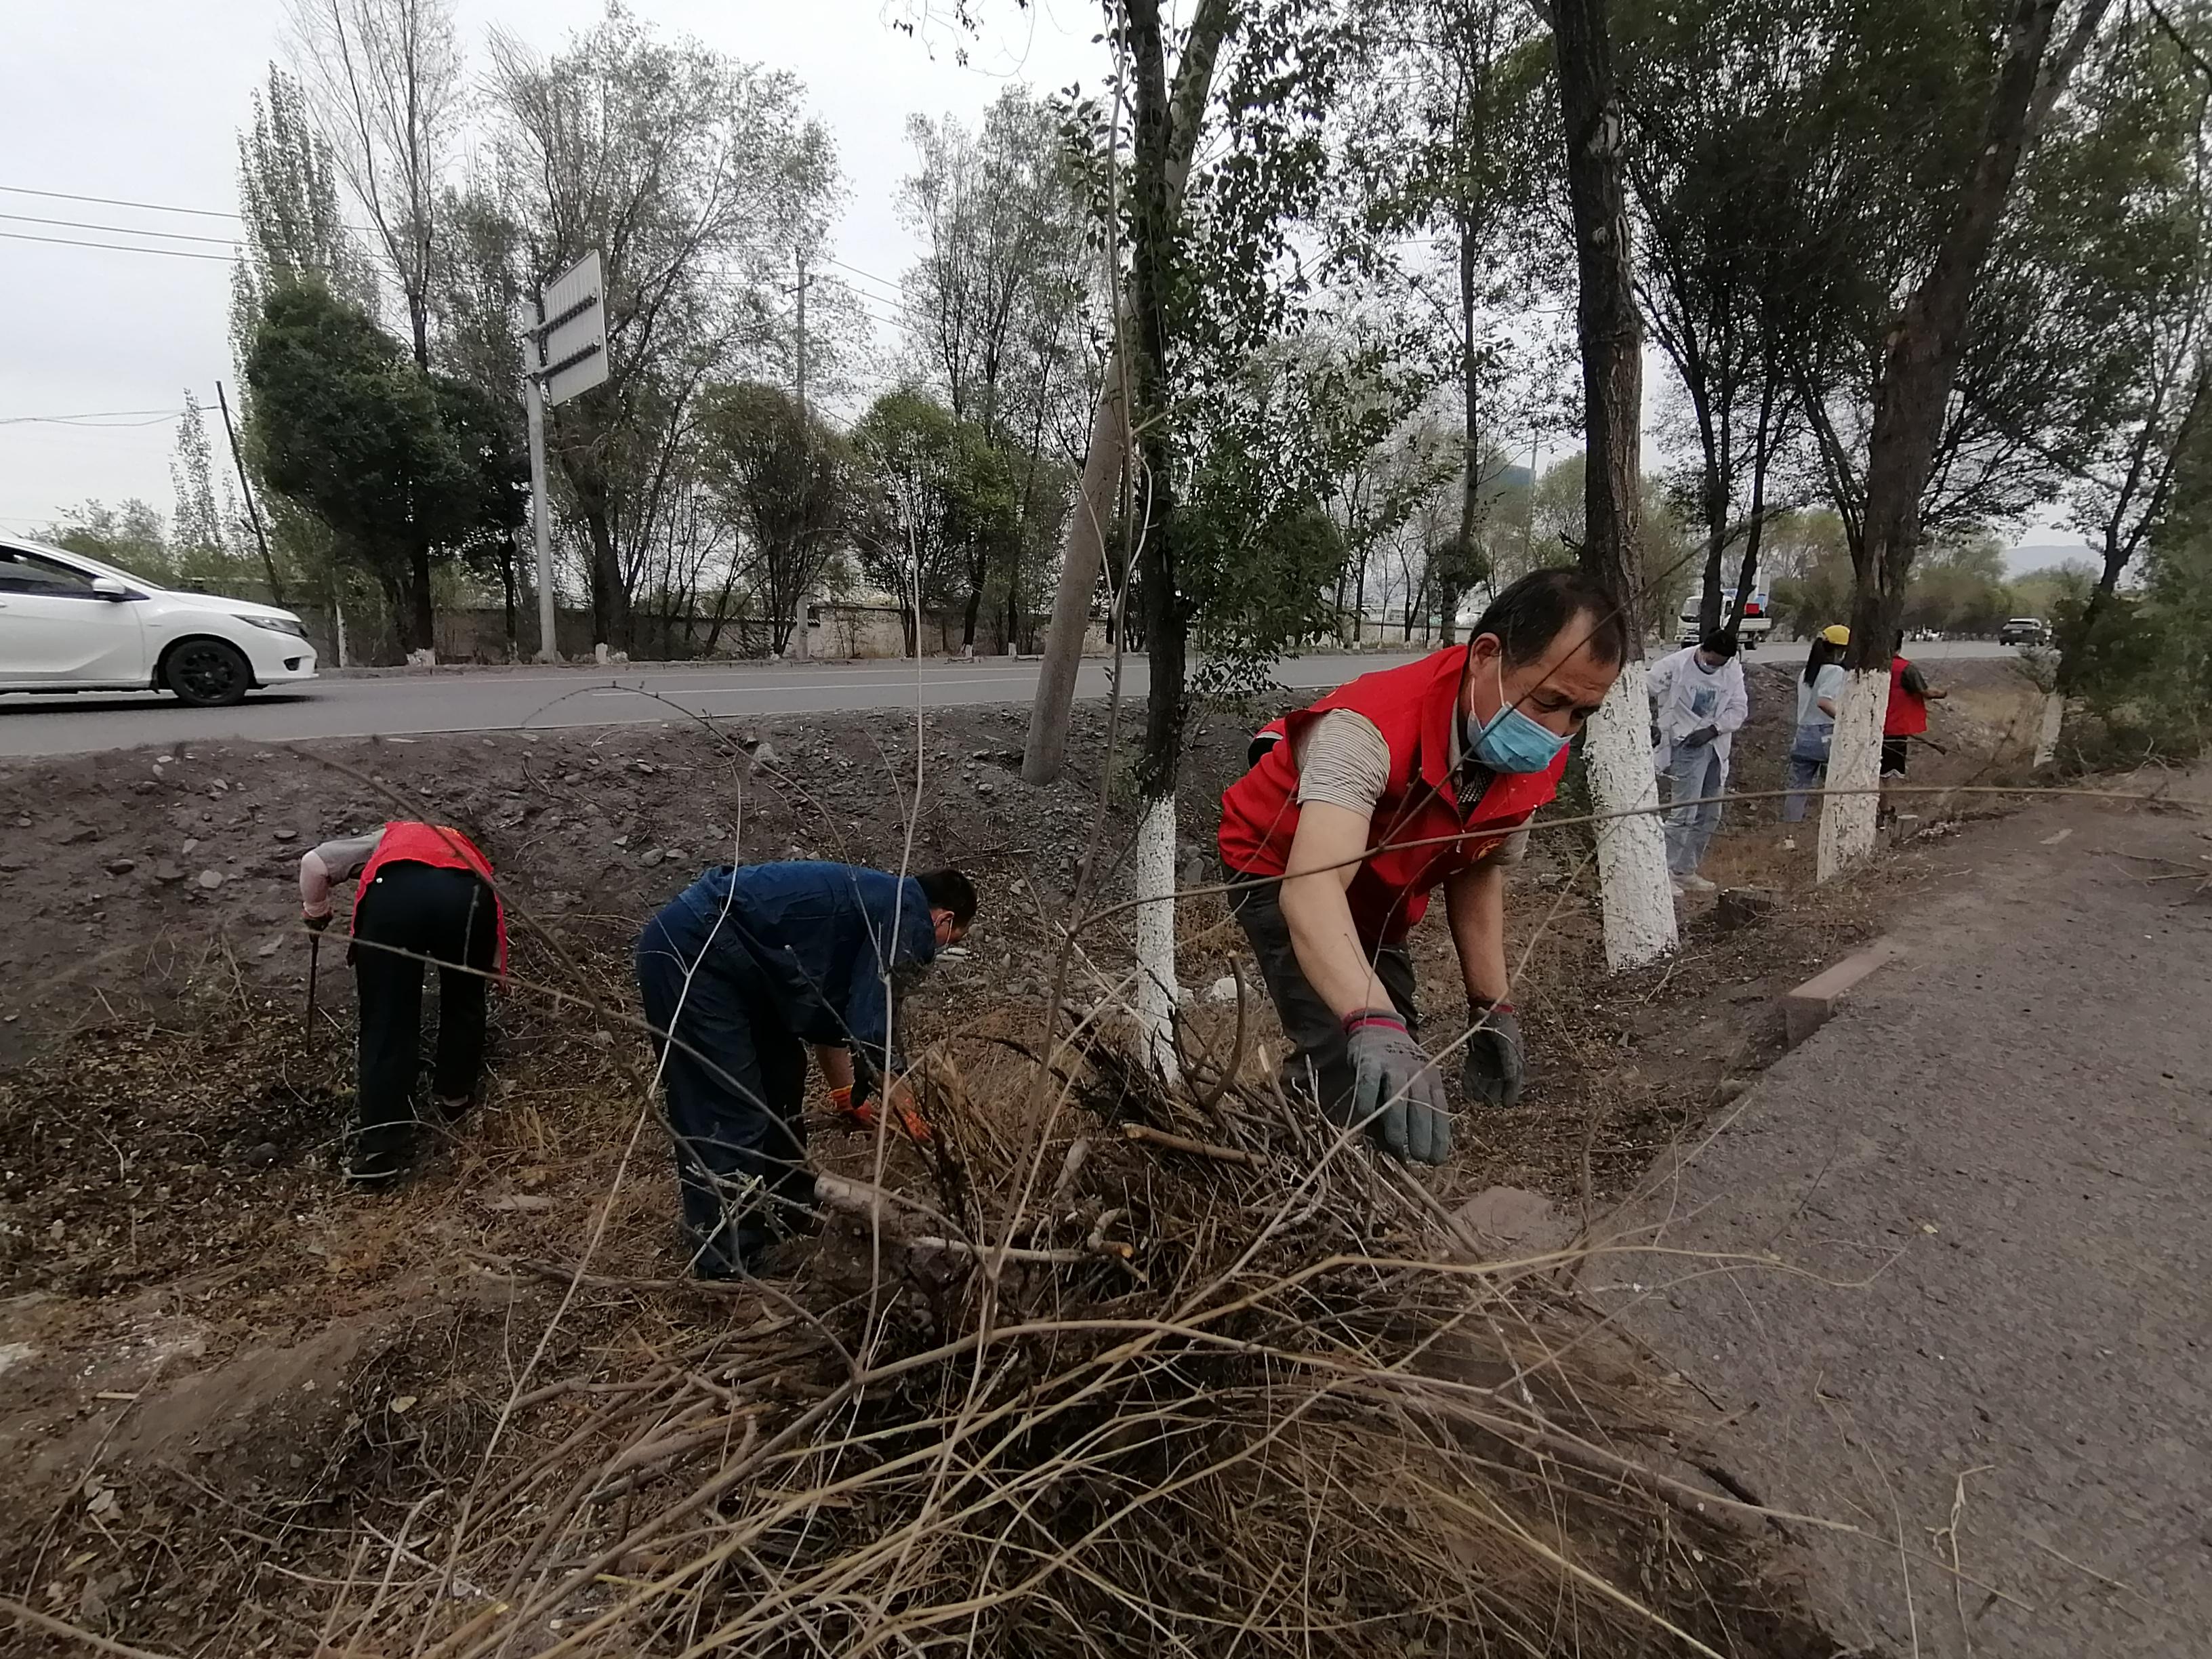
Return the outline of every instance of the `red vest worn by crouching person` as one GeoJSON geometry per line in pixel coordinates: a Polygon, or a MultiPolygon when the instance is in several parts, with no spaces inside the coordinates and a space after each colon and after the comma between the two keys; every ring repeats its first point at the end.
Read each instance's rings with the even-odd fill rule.
{"type": "Polygon", "coordinates": [[[1904,676],[1911,665],[1902,655],[1893,657],[1890,671],[1890,690],[1884,726],[1886,738],[1923,734],[1928,729],[1928,711],[1925,699],[1905,690],[1904,676]]]}
{"type": "Polygon", "coordinates": [[[491,894],[496,932],[498,971],[503,975],[507,970],[507,943],[503,915],[489,860],[465,835],[448,826],[435,826],[415,821],[387,822],[374,854],[361,872],[349,931],[358,933],[359,907],[380,869],[389,863],[409,862],[440,868],[469,870],[483,878],[491,894]]]}
{"type": "Polygon", "coordinates": [[[1554,795],[1567,758],[1565,748],[1543,773],[1498,773],[1468,812],[1462,815],[1450,773],[1453,725],[1459,718],[1459,692],[1468,650],[1450,647],[1415,662],[1358,678],[1310,707],[1271,723],[1260,735],[1282,737],[1224,793],[1218,844],[1224,864],[1233,872],[1268,878],[1283,875],[1299,817],[1294,746],[1300,733],[1329,711],[1349,708],[1374,723],[1389,747],[1389,776],[1370,822],[1368,854],[1346,894],[1360,939],[1370,949],[1399,943],[1425,913],[1432,889],[1502,844],[1554,795]]]}

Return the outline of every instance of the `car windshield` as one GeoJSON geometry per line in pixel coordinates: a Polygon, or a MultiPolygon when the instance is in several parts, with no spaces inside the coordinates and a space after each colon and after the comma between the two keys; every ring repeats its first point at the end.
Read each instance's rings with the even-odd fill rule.
{"type": "Polygon", "coordinates": [[[146,589],[159,589],[161,585],[112,562],[86,553],[43,544],[26,544],[30,550],[49,556],[88,569],[96,575],[108,575],[146,589]]]}

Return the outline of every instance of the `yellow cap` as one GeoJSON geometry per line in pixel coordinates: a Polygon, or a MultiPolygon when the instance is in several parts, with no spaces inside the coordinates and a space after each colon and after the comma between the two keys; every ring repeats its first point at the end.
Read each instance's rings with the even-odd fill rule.
{"type": "Polygon", "coordinates": [[[1841,623],[1827,626],[1822,632],[1820,638],[1832,645],[1841,647],[1849,645],[1850,640],[1850,629],[1841,623]]]}

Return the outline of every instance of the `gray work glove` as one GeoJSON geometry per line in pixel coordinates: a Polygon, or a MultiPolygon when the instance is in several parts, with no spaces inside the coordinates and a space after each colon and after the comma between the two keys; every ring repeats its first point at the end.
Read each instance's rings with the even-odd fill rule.
{"type": "Polygon", "coordinates": [[[1518,1104],[1526,1079],[1524,1044],[1515,1012],[1510,1004],[1470,1005],[1469,1024],[1474,1028],[1465,1046],[1462,1076],[1462,1092],[1469,1103],[1508,1108],[1518,1104]]]}
{"type": "Polygon", "coordinates": [[[1451,1120],[1442,1083],[1429,1058],[1395,1012],[1370,1009],[1346,1018],[1344,1025],[1354,1075],[1350,1122],[1362,1125],[1387,1153],[1401,1160],[1439,1165],[1449,1157],[1451,1120]]]}
{"type": "Polygon", "coordinates": [[[1717,726],[1709,725],[1690,732],[1679,740],[1681,746],[1693,749],[1705,747],[1718,736],[1717,726]]]}

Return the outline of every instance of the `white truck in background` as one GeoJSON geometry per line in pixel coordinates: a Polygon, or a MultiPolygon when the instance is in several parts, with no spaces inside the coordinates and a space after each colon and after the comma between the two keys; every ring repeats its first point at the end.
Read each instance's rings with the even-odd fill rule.
{"type": "MultiPolygon", "coordinates": [[[[1773,628],[1768,592],[1755,589],[1747,600],[1737,629],[1739,642],[1744,650],[1754,650],[1773,628]]],[[[1695,592],[1684,602],[1680,618],[1679,643],[1685,647],[1697,645],[1701,636],[1699,623],[1702,595],[1695,592]]],[[[1723,588],[1721,596],[1721,611],[1723,625],[1735,611],[1735,589],[1723,588]]]]}

